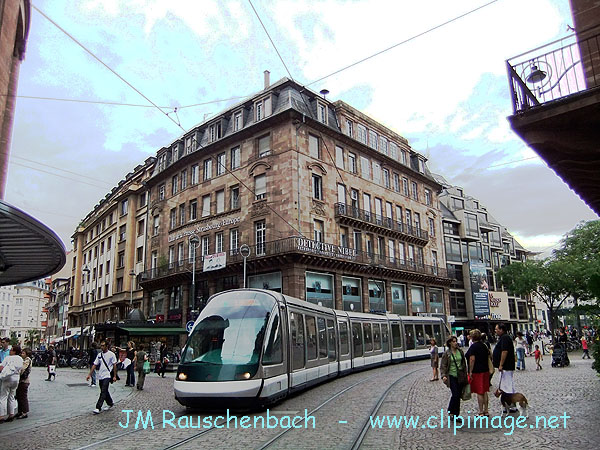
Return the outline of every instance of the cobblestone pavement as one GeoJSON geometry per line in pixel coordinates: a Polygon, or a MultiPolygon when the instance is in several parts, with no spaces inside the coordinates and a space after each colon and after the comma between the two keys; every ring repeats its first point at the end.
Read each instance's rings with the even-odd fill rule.
{"type": "MultiPolygon", "coordinates": [[[[270,409],[269,414],[279,418],[309,413],[333,395],[345,389],[350,389],[311,414],[315,419],[315,428],[291,430],[276,441],[269,448],[343,449],[351,446],[383,393],[398,379],[377,414],[380,419],[388,416],[419,416],[421,423],[414,429],[382,427],[368,430],[361,448],[398,449],[494,448],[498,447],[547,449],[562,448],[590,449],[598,447],[597,431],[600,427],[600,380],[592,369],[590,360],[581,360],[581,354],[572,353],[570,368],[550,368],[550,357],[545,357],[543,371],[534,371],[533,358],[527,358],[529,370],[515,373],[515,387],[529,398],[530,410],[525,429],[514,428],[511,434],[510,423],[518,418],[514,415],[504,420],[508,428],[464,429],[439,428],[439,420],[434,418],[429,424],[438,424],[436,429],[421,428],[430,415],[438,416],[447,407],[450,391],[440,382],[428,382],[431,375],[428,361],[417,361],[366,371],[337,379],[292,397],[270,409]],[[562,418],[551,424],[557,428],[543,428],[543,421],[535,428],[536,416],[559,416],[567,414],[566,427],[562,418]]],[[[31,409],[30,418],[0,425],[0,440],[3,449],[65,448],[76,449],[96,443],[92,448],[111,449],[158,448],[165,448],[181,442],[180,448],[215,448],[242,449],[259,448],[282,431],[280,427],[273,429],[252,428],[248,429],[173,429],[169,426],[162,427],[163,410],[167,410],[195,424],[207,416],[189,413],[173,399],[173,373],[164,380],[152,374],[147,377],[144,391],[134,391],[123,386],[124,378],[111,388],[118,403],[116,407],[97,416],[90,414],[98,394],[97,389],[75,384],[83,382],[84,372],[68,369],[54,383],[41,381],[43,374],[40,368],[30,392],[31,409]],[[121,410],[151,411],[155,428],[135,430],[133,419],[127,430],[118,425],[125,422],[125,415],[121,410]]],[[[461,404],[462,415],[472,419],[477,408],[476,399],[461,404]]],[[[490,415],[500,415],[500,402],[491,395],[490,415]]],[[[266,411],[256,414],[266,418],[266,411]]]]}

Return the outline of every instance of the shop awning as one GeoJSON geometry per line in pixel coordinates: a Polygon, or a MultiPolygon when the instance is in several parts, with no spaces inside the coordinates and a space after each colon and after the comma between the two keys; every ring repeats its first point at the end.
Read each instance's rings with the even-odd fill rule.
{"type": "Polygon", "coordinates": [[[178,327],[119,327],[119,329],[125,331],[131,336],[163,336],[183,334],[187,334],[186,329],[178,327]]]}

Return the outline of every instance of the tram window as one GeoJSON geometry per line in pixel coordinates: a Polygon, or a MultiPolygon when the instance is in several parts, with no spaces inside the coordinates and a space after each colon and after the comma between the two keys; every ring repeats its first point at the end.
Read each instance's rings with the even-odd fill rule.
{"type": "Polygon", "coordinates": [[[336,351],[337,347],[336,342],[336,335],[334,325],[334,321],[329,319],[327,321],[328,343],[328,349],[329,349],[328,353],[329,361],[336,361],[336,351]]]}
{"type": "Polygon", "coordinates": [[[425,330],[426,345],[429,345],[429,341],[434,338],[433,330],[433,326],[431,325],[426,325],[424,326],[425,330]]]}
{"type": "Polygon", "coordinates": [[[424,326],[421,324],[415,324],[415,331],[416,343],[417,347],[425,347],[426,345],[424,330],[424,326]]]}
{"type": "Polygon", "coordinates": [[[373,327],[373,332],[374,350],[376,351],[381,350],[381,331],[380,324],[374,322],[373,327]]]}
{"type": "Polygon", "coordinates": [[[328,355],[327,347],[326,324],[325,319],[319,316],[317,319],[318,330],[319,350],[319,358],[326,358],[328,355]]]}
{"type": "Polygon", "coordinates": [[[363,345],[362,328],[360,323],[351,323],[352,329],[353,345],[354,357],[358,357],[363,356],[363,345]]]}
{"type": "Polygon", "coordinates": [[[434,337],[438,346],[440,346],[444,345],[443,339],[442,338],[441,329],[439,324],[437,324],[433,326],[434,330],[434,337]]]}
{"type": "Polygon", "coordinates": [[[279,318],[278,313],[274,318],[270,332],[269,338],[265,349],[263,357],[263,363],[264,365],[281,363],[283,360],[283,355],[281,341],[281,330],[279,318]]]}
{"type": "Polygon", "coordinates": [[[400,324],[392,324],[392,345],[394,349],[401,349],[402,347],[402,340],[400,328],[400,324]]]}
{"type": "Polygon", "coordinates": [[[381,325],[382,346],[382,349],[384,353],[390,352],[389,351],[389,343],[388,324],[386,323],[381,325]]]}
{"type": "Polygon", "coordinates": [[[307,360],[313,360],[317,358],[317,337],[316,324],[315,317],[306,315],[305,320],[306,318],[307,348],[307,360]]]}
{"type": "Polygon", "coordinates": [[[369,352],[373,351],[372,329],[370,323],[365,323],[363,324],[364,336],[364,346],[365,352],[369,352]]]}
{"type": "Polygon", "coordinates": [[[405,331],[405,337],[406,349],[408,350],[415,349],[416,345],[414,326],[411,324],[406,324],[404,325],[405,331]]]}
{"type": "Polygon", "coordinates": [[[338,322],[338,324],[340,335],[340,351],[342,355],[347,355],[349,352],[348,329],[347,323],[345,322],[338,322]]]}
{"type": "Polygon", "coordinates": [[[294,370],[303,368],[305,364],[305,354],[304,331],[304,326],[303,317],[301,314],[292,312],[290,315],[292,348],[292,356],[293,368],[294,370]]]}

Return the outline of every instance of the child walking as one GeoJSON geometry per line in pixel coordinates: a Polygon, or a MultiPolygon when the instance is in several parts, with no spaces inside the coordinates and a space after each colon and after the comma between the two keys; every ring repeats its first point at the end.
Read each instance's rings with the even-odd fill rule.
{"type": "Polygon", "coordinates": [[[539,345],[535,345],[535,351],[534,353],[536,365],[536,370],[542,370],[542,365],[541,367],[540,361],[543,360],[543,357],[541,352],[539,348],[539,345]]]}

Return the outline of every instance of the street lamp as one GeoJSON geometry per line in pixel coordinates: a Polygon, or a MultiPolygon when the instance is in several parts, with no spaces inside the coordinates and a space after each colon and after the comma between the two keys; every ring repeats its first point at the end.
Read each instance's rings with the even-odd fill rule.
{"type": "Polygon", "coordinates": [[[131,277],[130,290],[130,310],[133,310],[133,292],[134,278],[136,274],[134,270],[132,268],[129,273],[130,277],[131,277]]]}
{"type": "Polygon", "coordinates": [[[192,277],[191,296],[193,304],[191,309],[196,310],[196,302],[195,283],[196,261],[196,248],[200,245],[200,241],[197,235],[193,234],[189,238],[189,247],[193,250],[192,257],[193,266],[192,273],[192,277]]]}
{"type": "Polygon", "coordinates": [[[243,244],[240,248],[239,250],[241,255],[242,255],[244,261],[243,268],[243,287],[245,290],[246,286],[246,261],[249,256],[251,251],[249,246],[247,244],[243,244]]]}

